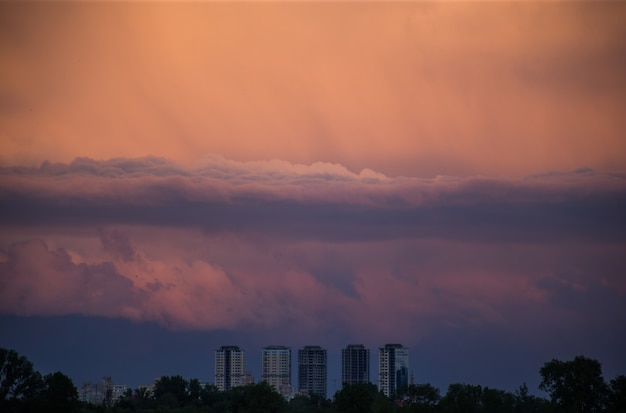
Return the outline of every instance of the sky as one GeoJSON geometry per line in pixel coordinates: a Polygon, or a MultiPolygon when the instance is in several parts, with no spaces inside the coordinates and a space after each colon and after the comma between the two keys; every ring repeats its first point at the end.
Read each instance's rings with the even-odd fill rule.
{"type": "MultiPolygon", "coordinates": [[[[513,391],[524,382],[536,393],[541,365],[554,358],[568,360],[581,354],[601,361],[606,380],[626,372],[626,99],[626,2],[24,2],[0,1],[0,344],[28,357],[43,374],[61,370],[78,385],[110,375],[114,382],[135,387],[167,374],[213,382],[213,351],[222,345],[238,345],[246,351],[246,366],[259,381],[261,347],[269,345],[322,345],[329,353],[329,396],[340,386],[340,349],[357,342],[371,349],[371,381],[377,383],[377,347],[399,342],[409,348],[415,383],[432,383],[444,393],[450,383],[479,384],[513,391]]],[[[293,385],[297,385],[297,357],[293,356],[293,385]]]]}

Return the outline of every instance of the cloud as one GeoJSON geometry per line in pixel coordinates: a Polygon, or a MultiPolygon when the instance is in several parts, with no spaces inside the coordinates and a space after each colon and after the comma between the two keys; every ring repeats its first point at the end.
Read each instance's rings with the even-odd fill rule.
{"type": "Polygon", "coordinates": [[[68,164],[43,163],[40,168],[5,167],[0,170],[1,226],[0,294],[2,314],[84,314],[156,322],[174,329],[297,332],[301,337],[336,336],[415,343],[443,328],[514,328],[532,334],[566,324],[573,329],[598,324],[604,337],[613,337],[609,326],[619,321],[613,314],[625,306],[624,262],[626,187],[624,174],[587,169],[539,174],[518,179],[476,177],[390,178],[372,172],[356,173],[339,164],[294,164],[283,161],[238,162],[215,155],[190,168],[162,158],[94,160],[83,157],[68,164]],[[610,312],[598,302],[612,303],[616,310],[610,312]]]}
{"type": "Polygon", "coordinates": [[[0,194],[3,224],[36,225],[150,225],[200,228],[208,232],[239,231],[286,237],[294,236],[330,240],[367,240],[420,237],[442,237],[487,240],[509,239],[554,241],[588,237],[606,240],[623,240],[626,227],[621,211],[626,204],[626,178],[624,174],[585,170],[529,176],[521,179],[497,179],[481,177],[389,178],[372,171],[357,174],[338,164],[315,163],[310,165],[294,164],[283,161],[238,162],[215,156],[207,159],[195,168],[184,167],[161,158],[117,159],[103,161],[81,158],[69,164],[42,164],[40,168],[5,167],[0,170],[0,194]]]}
{"type": "Polygon", "coordinates": [[[128,237],[124,234],[118,231],[112,231],[108,232],[101,228],[99,231],[100,233],[100,240],[105,251],[110,252],[113,256],[113,258],[120,259],[124,261],[132,261],[136,258],[135,251],[128,237]]]}
{"type": "Polygon", "coordinates": [[[143,297],[140,291],[135,290],[131,281],[119,274],[115,266],[108,262],[93,264],[75,264],[67,252],[61,248],[51,252],[44,241],[38,240],[12,244],[6,253],[5,260],[0,263],[1,297],[0,312],[22,315],[48,314],[52,315],[79,314],[139,319],[143,297]]]}

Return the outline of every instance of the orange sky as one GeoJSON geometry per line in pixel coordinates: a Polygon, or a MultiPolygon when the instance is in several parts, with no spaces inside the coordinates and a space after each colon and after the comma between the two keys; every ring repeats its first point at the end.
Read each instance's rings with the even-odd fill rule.
{"type": "Polygon", "coordinates": [[[239,161],[281,159],[296,163],[337,162],[355,172],[368,168],[393,176],[476,175],[522,175],[537,172],[580,168],[623,169],[626,159],[626,60],[626,3],[489,3],[380,2],[334,3],[208,3],[204,2],[40,3],[4,2],[0,4],[0,163],[36,165],[45,159],[67,162],[80,155],[100,159],[154,155],[193,164],[214,153],[239,161]]]}
{"type": "MultiPolygon", "coordinates": [[[[607,380],[626,369],[626,287],[626,2],[173,2],[0,2],[0,333],[0,344],[48,363],[45,372],[65,371],[78,383],[108,374],[124,383],[145,384],[165,373],[208,379],[207,350],[232,342],[252,353],[271,342],[297,347],[309,342],[329,348],[329,361],[347,343],[363,343],[369,348],[396,342],[410,347],[417,383],[473,383],[512,390],[535,379],[542,362],[585,354],[603,360],[607,380]],[[178,354],[171,372],[166,369],[164,354],[178,354]],[[177,333],[194,330],[193,341],[196,351],[177,333]],[[165,328],[154,334],[143,334],[153,322],[165,328]],[[126,334],[124,320],[135,321],[126,334]]],[[[338,377],[339,363],[332,363],[328,378],[338,377]]]]}

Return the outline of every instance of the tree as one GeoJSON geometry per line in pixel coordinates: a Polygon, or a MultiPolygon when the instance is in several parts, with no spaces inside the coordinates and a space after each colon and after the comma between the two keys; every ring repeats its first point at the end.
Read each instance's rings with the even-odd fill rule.
{"type": "Polygon", "coordinates": [[[188,397],[188,383],[180,374],[175,376],[163,376],[155,383],[154,394],[155,399],[161,404],[171,407],[177,407],[186,404],[188,397]]]}
{"type": "Polygon", "coordinates": [[[526,383],[523,383],[515,393],[514,398],[514,413],[539,413],[543,412],[547,410],[548,402],[546,399],[530,395],[526,383]]]}
{"type": "Polygon", "coordinates": [[[135,408],[145,409],[146,408],[153,407],[156,403],[153,397],[153,395],[149,388],[145,386],[140,386],[134,390],[132,397],[130,399],[124,400],[123,406],[131,406],[135,408]]]}
{"type": "Polygon", "coordinates": [[[216,404],[224,401],[226,397],[224,393],[220,391],[215,385],[211,384],[207,384],[201,389],[200,398],[203,405],[208,406],[212,406],[216,404]]]}
{"type": "Polygon", "coordinates": [[[544,364],[540,371],[542,379],[539,388],[549,393],[553,404],[558,412],[577,413],[588,413],[603,412],[607,391],[607,387],[602,375],[601,365],[598,361],[581,356],[577,356],[574,360],[565,362],[555,359],[544,364]]]}
{"type": "Polygon", "coordinates": [[[334,395],[333,404],[338,412],[343,413],[367,413],[372,411],[372,407],[377,397],[378,389],[373,383],[364,383],[348,384],[344,383],[343,387],[334,395]]]}
{"type": "Polygon", "coordinates": [[[497,413],[513,412],[515,401],[513,394],[497,389],[493,389],[488,387],[484,387],[482,392],[481,403],[482,412],[497,413]]]}
{"type": "Polygon", "coordinates": [[[287,401],[271,386],[265,382],[260,383],[234,387],[229,391],[231,398],[230,403],[232,413],[287,413],[287,401]]]}
{"type": "Polygon", "coordinates": [[[622,413],[626,412],[626,376],[620,375],[610,381],[609,386],[609,391],[607,405],[607,412],[612,413],[622,413]]]}
{"type": "Polygon", "coordinates": [[[406,392],[407,400],[412,409],[409,410],[416,412],[430,412],[434,411],[435,407],[441,398],[439,389],[428,383],[424,384],[413,384],[409,385],[406,392]]]}
{"type": "Polygon", "coordinates": [[[44,387],[39,398],[45,411],[52,413],[69,413],[77,411],[79,406],[78,399],[78,392],[71,379],[59,371],[44,377],[44,387]]]}
{"type": "Polygon", "coordinates": [[[446,394],[439,402],[439,411],[444,412],[457,413],[455,412],[474,413],[479,413],[482,409],[482,396],[483,390],[480,385],[472,385],[456,383],[450,385],[446,394]]]}
{"type": "Polygon", "coordinates": [[[41,375],[33,369],[32,363],[25,356],[19,356],[17,351],[0,348],[0,401],[12,400],[31,399],[35,397],[42,387],[42,382],[41,375]]]}
{"type": "Polygon", "coordinates": [[[330,411],[330,401],[316,394],[310,395],[297,395],[289,401],[288,408],[289,413],[319,413],[321,412],[330,411]]]}
{"type": "Polygon", "coordinates": [[[188,398],[192,403],[196,403],[200,401],[201,391],[202,391],[202,387],[198,379],[192,379],[189,381],[188,388],[188,398]]]}

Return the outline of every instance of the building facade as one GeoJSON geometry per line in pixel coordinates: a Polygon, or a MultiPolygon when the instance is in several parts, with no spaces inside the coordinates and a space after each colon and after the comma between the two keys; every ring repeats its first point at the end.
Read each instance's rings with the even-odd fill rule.
{"type": "Polygon", "coordinates": [[[262,349],[262,369],[261,380],[266,382],[275,388],[281,394],[285,397],[290,397],[292,393],[291,378],[291,348],[284,346],[269,346],[262,349]]]}
{"type": "Polygon", "coordinates": [[[379,348],[379,388],[387,396],[391,396],[408,387],[409,373],[409,350],[398,344],[388,344],[383,347],[379,348]]]}
{"type": "Polygon", "coordinates": [[[326,399],[327,389],[327,352],[319,346],[306,346],[302,349],[298,350],[298,390],[300,394],[311,395],[316,395],[326,399]]]}
{"type": "Polygon", "coordinates": [[[215,386],[221,391],[228,391],[232,388],[243,384],[244,372],[244,351],[237,346],[223,346],[215,352],[215,386]]]}
{"type": "Polygon", "coordinates": [[[342,349],[342,384],[352,384],[369,382],[370,362],[370,351],[362,345],[353,344],[348,346],[344,349],[342,349]]]}

